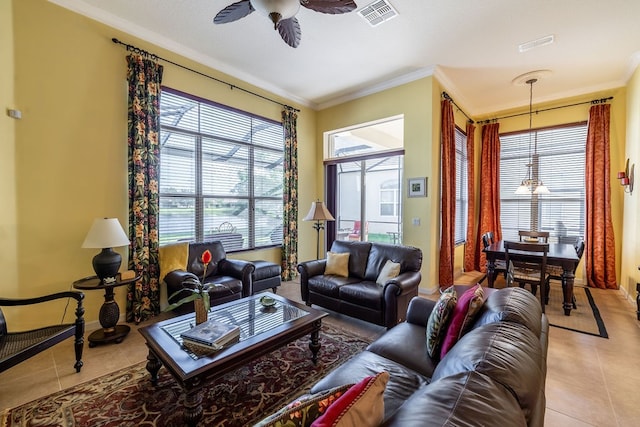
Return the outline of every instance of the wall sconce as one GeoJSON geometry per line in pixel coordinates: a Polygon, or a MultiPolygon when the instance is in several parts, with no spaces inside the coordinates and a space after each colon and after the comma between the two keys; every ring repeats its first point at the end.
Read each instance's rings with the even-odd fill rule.
{"type": "Polygon", "coordinates": [[[618,172],[618,179],[620,180],[620,184],[625,187],[624,191],[630,194],[632,194],[633,189],[634,185],[634,170],[635,164],[632,164],[630,169],[629,166],[629,159],[626,159],[625,171],[618,172]]]}

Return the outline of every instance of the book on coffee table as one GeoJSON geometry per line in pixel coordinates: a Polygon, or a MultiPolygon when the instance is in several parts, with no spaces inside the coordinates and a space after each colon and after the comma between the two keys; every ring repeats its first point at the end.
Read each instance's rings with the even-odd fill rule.
{"type": "Polygon", "coordinates": [[[221,348],[235,340],[239,340],[240,331],[240,327],[238,326],[212,320],[208,320],[182,333],[181,336],[184,345],[194,345],[211,349],[216,350],[221,348]]]}

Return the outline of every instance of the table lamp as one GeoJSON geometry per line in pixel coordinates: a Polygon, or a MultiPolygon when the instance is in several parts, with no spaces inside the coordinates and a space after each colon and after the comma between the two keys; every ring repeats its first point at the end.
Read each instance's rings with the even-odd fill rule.
{"type": "Polygon", "coordinates": [[[335,221],[335,219],[328,210],[324,203],[318,200],[312,203],[311,208],[309,212],[305,218],[303,218],[303,221],[316,221],[313,226],[317,233],[317,259],[319,259],[319,233],[320,229],[324,229],[324,221],[335,221]]]}
{"type": "Polygon", "coordinates": [[[128,246],[130,242],[117,218],[97,218],[93,223],[82,245],[82,248],[100,248],[103,250],[93,258],[93,268],[98,278],[104,283],[113,283],[121,265],[121,255],[111,248],[116,247],[128,246]]]}

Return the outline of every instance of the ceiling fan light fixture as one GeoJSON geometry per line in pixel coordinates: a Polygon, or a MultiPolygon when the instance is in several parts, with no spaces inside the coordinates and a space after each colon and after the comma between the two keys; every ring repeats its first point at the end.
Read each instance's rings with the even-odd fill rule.
{"type": "Polygon", "coordinates": [[[276,27],[279,21],[290,18],[296,15],[296,14],[300,8],[300,0],[249,0],[254,9],[264,15],[269,17],[276,27]]]}

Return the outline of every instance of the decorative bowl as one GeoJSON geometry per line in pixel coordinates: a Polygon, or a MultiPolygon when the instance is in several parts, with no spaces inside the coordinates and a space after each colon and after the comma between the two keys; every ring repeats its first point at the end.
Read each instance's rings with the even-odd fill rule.
{"type": "Polygon", "coordinates": [[[260,298],[259,301],[264,307],[271,307],[275,305],[276,304],[276,300],[273,298],[268,296],[264,296],[260,298]]]}

